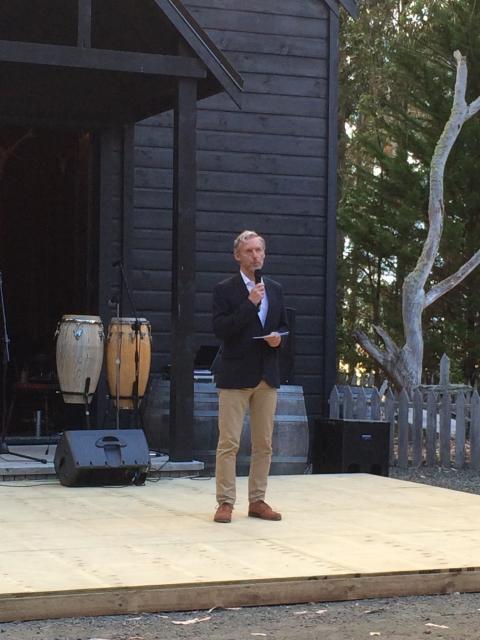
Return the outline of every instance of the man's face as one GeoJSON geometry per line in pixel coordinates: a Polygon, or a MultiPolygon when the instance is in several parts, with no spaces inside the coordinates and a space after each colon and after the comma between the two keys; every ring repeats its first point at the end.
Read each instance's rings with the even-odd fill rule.
{"type": "Polygon", "coordinates": [[[265,256],[265,250],[262,240],[258,237],[254,237],[240,243],[234,255],[235,259],[239,262],[241,270],[247,275],[253,279],[254,271],[263,267],[265,256]]]}

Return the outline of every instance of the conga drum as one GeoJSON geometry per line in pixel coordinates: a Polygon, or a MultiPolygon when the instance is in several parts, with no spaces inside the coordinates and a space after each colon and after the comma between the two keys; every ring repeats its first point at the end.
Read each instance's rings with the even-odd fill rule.
{"type": "Polygon", "coordinates": [[[104,347],[104,331],[100,316],[78,315],[64,315],[57,328],[56,361],[58,379],[63,398],[66,403],[85,403],[85,390],[90,403],[96,389],[102,367],[104,347]]]}
{"type": "Polygon", "coordinates": [[[136,353],[138,358],[138,401],[140,402],[145,393],[149,377],[151,361],[151,324],[144,318],[138,318],[139,330],[136,337],[135,330],[136,318],[111,318],[107,332],[106,347],[106,370],[109,393],[115,404],[121,409],[133,409],[135,405],[136,353]]]}

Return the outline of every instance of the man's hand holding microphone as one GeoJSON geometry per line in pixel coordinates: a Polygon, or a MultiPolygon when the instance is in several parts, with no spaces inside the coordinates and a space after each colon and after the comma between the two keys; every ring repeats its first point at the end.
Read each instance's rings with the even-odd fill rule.
{"type": "MultiPolygon", "coordinates": [[[[255,285],[250,292],[248,299],[260,309],[261,302],[265,295],[265,286],[262,281],[262,273],[261,269],[255,269],[254,274],[255,285]]],[[[268,346],[275,348],[279,346],[281,342],[281,336],[276,333],[277,332],[273,332],[268,336],[263,339],[270,345],[268,346]]]]}

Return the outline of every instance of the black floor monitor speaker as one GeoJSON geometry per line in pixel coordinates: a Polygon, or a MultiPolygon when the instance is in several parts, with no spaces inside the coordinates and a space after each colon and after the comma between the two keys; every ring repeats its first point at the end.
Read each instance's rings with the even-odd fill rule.
{"type": "Polygon", "coordinates": [[[316,420],[313,442],[312,457],[312,473],[369,473],[388,477],[389,461],[390,424],[388,422],[359,420],[335,419],[316,420]]]}
{"type": "Polygon", "coordinates": [[[139,484],[144,484],[150,465],[150,459],[149,448],[143,431],[139,429],[110,430],[75,430],[65,431],[60,438],[55,454],[54,461],[55,470],[61,484],[67,486],[93,486],[139,484]]]}

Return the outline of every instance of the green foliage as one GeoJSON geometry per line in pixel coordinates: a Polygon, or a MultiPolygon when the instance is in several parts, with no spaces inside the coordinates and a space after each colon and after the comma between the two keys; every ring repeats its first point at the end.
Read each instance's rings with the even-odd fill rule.
{"type": "MultiPolygon", "coordinates": [[[[455,77],[454,50],[459,49],[467,58],[469,73],[467,97],[469,102],[480,95],[480,1],[450,0],[364,0],[360,3],[360,18],[356,21],[346,19],[342,30],[340,178],[341,196],[339,207],[339,317],[341,321],[338,344],[339,358],[351,366],[367,360],[355,347],[351,333],[356,326],[368,331],[372,324],[380,324],[402,345],[401,291],[404,278],[414,266],[422,248],[428,226],[429,165],[435,147],[451,110],[455,77]]],[[[465,125],[447,163],[444,182],[446,214],[443,238],[430,285],[438,282],[457,270],[480,246],[480,182],[477,166],[477,157],[480,141],[480,119],[478,115],[465,125]]],[[[480,272],[475,271],[460,285],[427,309],[424,318],[425,353],[424,366],[426,376],[438,371],[438,361],[444,351],[451,357],[453,368],[463,373],[464,379],[474,380],[480,358],[480,272]]]]}

